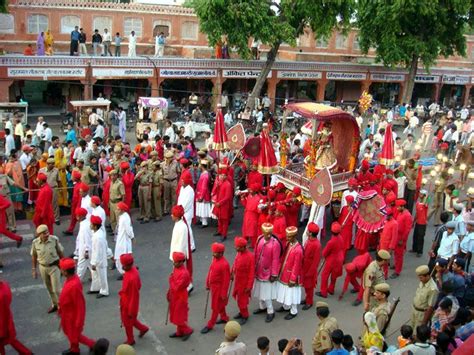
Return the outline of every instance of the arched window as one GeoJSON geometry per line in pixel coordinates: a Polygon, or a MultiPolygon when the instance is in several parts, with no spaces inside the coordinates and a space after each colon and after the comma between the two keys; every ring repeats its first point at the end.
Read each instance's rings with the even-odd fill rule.
{"type": "Polygon", "coordinates": [[[61,19],[61,33],[69,33],[73,31],[75,27],[76,26],[80,27],[80,21],[81,23],[80,17],[72,15],[68,15],[70,16],[63,16],[61,19]]]}
{"type": "Polygon", "coordinates": [[[49,25],[48,16],[39,14],[32,14],[28,16],[28,33],[32,34],[36,34],[42,32],[46,32],[46,29],[47,31],[49,25]]]}
{"type": "Polygon", "coordinates": [[[142,19],[138,18],[125,18],[124,23],[124,35],[128,35],[132,32],[130,31],[135,31],[135,35],[138,37],[142,37],[142,19]]]}
{"type": "Polygon", "coordinates": [[[153,37],[154,37],[161,32],[163,32],[168,39],[171,35],[171,23],[170,21],[162,20],[154,20],[153,23],[153,37]]]}

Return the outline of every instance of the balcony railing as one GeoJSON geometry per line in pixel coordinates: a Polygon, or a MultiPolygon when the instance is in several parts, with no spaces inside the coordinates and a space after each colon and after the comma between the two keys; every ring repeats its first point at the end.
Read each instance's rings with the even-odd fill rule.
{"type": "Polygon", "coordinates": [[[171,6],[147,4],[121,1],[102,1],[80,0],[11,0],[9,2],[10,6],[23,7],[39,7],[43,8],[47,7],[52,8],[76,8],[89,9],[112,10],[120,11],[149,12],[165,14],[173,14],[194,16],[194,11],[190,8],[179,6],[171,6]]]}

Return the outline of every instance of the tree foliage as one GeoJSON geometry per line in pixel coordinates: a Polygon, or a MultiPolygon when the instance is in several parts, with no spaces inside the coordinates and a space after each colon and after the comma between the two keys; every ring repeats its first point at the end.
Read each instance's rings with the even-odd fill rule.
{"type": "Polygon", "coordinates": [[[8,13],[8,0],[0,0],[0,13],[8,13]]]}
{"type": "MultiPolygon", "coordinates": [[[[464,35],[468,28],[468,24],[472,22],[473,0],[359,0],[357,7],[357,23],[359,30],[359,43],[363,52],[367,53],[371,47],[375,48],[378,59],[388,66],[404,65],[413,67],[414,74],[419,59],[428,70],[434,64],[439,56],[449,56],[457,54],[464,56],[466,52],[466,39],[464,35]]],[[[411,99],[411,92],[409,92],[406,99],[411,99]]]]}

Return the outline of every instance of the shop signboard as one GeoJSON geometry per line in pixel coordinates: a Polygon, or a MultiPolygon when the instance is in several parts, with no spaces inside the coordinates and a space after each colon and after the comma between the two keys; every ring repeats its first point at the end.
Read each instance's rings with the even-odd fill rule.
{"type": "MultiPolygon", "coordinates": [[[[227,69],[222,71],[223,77],[226,78],[257,78],[261,75],[261,70],[243,70],[231,69],[227,69]]],[[[271,78],[272,75],[272,71],[270,71],[267,76],[267,78],[271,78]]]]}
{"type": "Polygon", "coordinates": [[[21,77],[39,77],[43,78],[54,77],[76,77],[81,78],[85,77],[86,73],[85,68],[65,68],[61,67],[55,68],[45,68],[39,67],[37,68],[8,68],[8,77],[18,78],[21,77]]]}
{"type": "Polygon", "coordinates": [[[329,80],[340,80],[351,81],[366,80],[367,78],[367,74],[358,72],[360,73],[353,72],[355,73],[345,72],[327,72],[325,77],[329,80]]]}
{"type": "Polygon", "coordinates": [[[213,69],[160,69],[160,77],[165,78],[215,78],[217,75],[217,70],[213,69]]]}
{"type": "Polygon", "coordinates": [[[302,71],[278,71],[277,74],[277,78],[284,79],[291,79],[310,80],[321,79],[322,77],[322,72],[316,72],[310,71],[306,72],[302,71]]]}

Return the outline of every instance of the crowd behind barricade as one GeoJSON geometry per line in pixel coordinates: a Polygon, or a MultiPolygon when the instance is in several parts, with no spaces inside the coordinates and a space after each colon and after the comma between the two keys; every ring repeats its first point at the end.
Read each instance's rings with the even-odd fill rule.
{"type": "MultiPolygon", "coordinates": [[[[15,214],[30,213],[36,229],[36,237],[31,246],[32,276],[43,280],[51,300],[48,313],[59,312],[62,330],[71,344],[64,354],[78,354],[80,342],[98,354],[106,354],[107,341],[91,339],[82,334],[86,314],[83,283],[89,271],[92,279],[88,293],[99,298],[110,297],[108,286],[109,268],[114,270],[122,284],[119,294],[120,314],[127,341],[116,353],[126,354],[135,343],[133,328],[138,328],[140,339],[151,329],[138,319],[141,280],[134,258],[135,241],[143,237],[135,234],[131,218],[136,218],[142,223],[164,223],[164,216],[170,215],[173,222],[169,258],[173,265],[167,296],[169,304],[169,321],[177,327],[170,337],[187,341],[194,331],[189,325],[188,302],[193,289],[194,228],[215,228],[216,242],[209,247],[213,257],[206,280],[210,315],[200,332],[204,335],[224,323],[225,339],[215,352],[219,354],[246,354],[248,344],[238,341],[241,329],[251,317],[265,316],[265,323],[272,323],[280,312],[284,321],[298,322],[299,310],[316,309],[318,324],[312,341],[297,338],[278,341],[278,350],[285,354],[347,354],[389,352],[400,354],[472,354],[474,338],[473,308],[474,294],[471,259],[474,248],[474,196],[469,176],[472,165],[473,117],[440,117],[438,131],[427,129],[435,117],[427,117],[420,132],[415,113],[407,119],[408,129],[395,138],[408,137],[395,149],[401,151],[400,162],[390,169],[378,163],[376,152],[383,144],[390,113],[374,112],[368,119],[368,129],[360,148],[360,166],[342,196],[339,214],[328,216],[319,224],[308,220],[310,207],[306,205],[299,186],[290,190],[274,176],[270,179],[260,173],[259,161],[227,151],[213,151],[213,137],[209,134],[199,150],[188,128],[176,129],[169,120],[161,131],[144,133],[136,145],[130,144],[120,125],[121,110],[117,109],[118,135],[106,136],[100,112],[91,111],[88,124],[79,131],[69,125],[65,140],[55,135],[41,117],[35,127],[23,126],[19,118],[13,119],[6,129],[5,157],[1,162],[0,233],[22,245],[22,237],[16,234],[15,214]],[[344,276],[341,300],[351,283],[355,307],[362,305],[363,322],[361,334],[344,334],[344,325],[337,322],[325,300],[335,294],[337,281],[344,276]],[[370,233],[355,227],[353,216],[357,208],[354,202],[359,192],[370,192],[380,195],[387,205],[385,226],[381,231],[370,233]],[[420,280],[410,310],[401,310],[411,319],[399,329],[388,330],[396,305],[389,301],[392,281],[403,273],[420,280]],[[432,143],[433,154],[439,154],[436,180],[431,187],[419,181],[424,152],[432,143]],[[70,209],[69,226],[62,234],[77,236],[72,259],[68,257],[55,230],[67,218],[61,218],[61,208],[70,209]],[[411,253],[427,260],[414,270],[403,268],[410,234],[412,238],[411,253]],[[238,206],[244,206],[241,236],[227,235],[238,206]],[[230,320],[225,307],[234,298],[240,311],[230,320]],[[231,263],[225,256],[231,244],[238,254],[231,263]],[[426,234],[429,222],[435,226],[434,236],[426,234]],[[258,305],[252,313],[248,308],[253,297],[258,305]],[[301,243],[297,238],[299,227],[305,227],[301,243]],[[350,261],[347,254],[354,248],[358,255],[350,261]],[[399,332],[397,344],[390,343],[393,335],[399,332]],[[60,274],[66,278],[61,286],[60,274]]],[[[17,340],[10,308],[11,292],[7,282],[0,281],[0,301],[8,329],[2,328],[1,347],[9,344],[22,354],[32,353],[17,340]]],[[[286,142],[292,163],[304,160],[306,135],[293,131],[286,142]]],[[[276,352],[276,339],[259,337],[256,344],[261,353],[276,352]]],[[[271,140],[277,156],[282,143],[277,135],[271,140]]]]}

